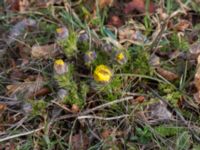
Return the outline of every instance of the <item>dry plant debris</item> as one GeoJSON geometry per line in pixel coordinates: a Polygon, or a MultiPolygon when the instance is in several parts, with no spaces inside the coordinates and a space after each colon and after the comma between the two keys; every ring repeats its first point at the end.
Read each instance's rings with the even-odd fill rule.
{"type": "Polygon", "coordinates": [[[24,0],[2,0],[0,4],[0,114],[0,149],[15,149],[19,150],[46,149],[52,150],[69,149],[75,150],[98,149],[155,149],[200,150],[200,67],[200,15],[199,0],[105,0],[24,0]]]}

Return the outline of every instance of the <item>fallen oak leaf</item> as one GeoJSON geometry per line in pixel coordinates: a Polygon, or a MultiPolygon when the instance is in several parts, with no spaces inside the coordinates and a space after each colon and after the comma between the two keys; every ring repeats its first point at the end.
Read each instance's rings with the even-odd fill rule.
{"type": "Polygon", "coordinates": [[[57,56],[60,52],[58,46],[55,44],[51,44],[49,45],[45,45],[41,46],[39,45],[35,45],[32,47],[31,54],[32,57],[38,59],[43,58],[48,59],[46,58],[51,58],[57,56]]]}
{"type": "Polygon", "coordinates": [[[157,67],[156,70],[158,73],[166,79],[170,81],[173,81],[179,78],[178,75],[168,70],[162,69],[164,68],[157,67]]]}

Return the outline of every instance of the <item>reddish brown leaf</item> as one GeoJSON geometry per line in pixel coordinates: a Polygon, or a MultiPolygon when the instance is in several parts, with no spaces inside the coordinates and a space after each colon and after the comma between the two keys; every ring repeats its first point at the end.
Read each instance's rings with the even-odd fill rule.
{"type": "Polygon", "coordinates": [[[143,103],[145,99],[145,97],[143,96],[138,96],[135,100],[139,103],[143,103]]]}
{"type": "Polygon", "coordinates": [[[188,21],[186,20],[182,20],[177,24],[175,25],[175,29],[178,31],[184,31],[192,24],[188,21]]]}
{"type": "Polygon", "coordinates": [[[5,2],[7,6],[9,9],[9,10],[14,11],[19,11],[19,6],[20,8],[19,4],[19,0],[6,0],[5,2]]]}
{"type": "Polygon", "coordinates": [[[44,96],[48,94],[49,92],[50,94],[50,89],[45,87],[43,88],[42,88],[37,91],[28,97],[30,98],[35,97],[44,96]]]}
{"type": "Polygon", "coordinates": [[[0,112],[4,112],[2,111],[6,110],[7,106],[4,104],[0,104],[0,112]]]}
{"type": "MultiPolygon", "coordinates": [[[[128,3],[124,9],[124,11],[126,14],[130,13],[134,10],[136,10],[140,12],[140,13],[144,13],[146,11],[145,8],[146,7],[145,4],[146,6],[145,2],[147,1],[143,0],[132,0],[132,1],[128,3]]],[[[155,7],[153,3],[151,2],[150,1],[149,7],[147,11],[150,11],[148,12],[153,13],[155,11],[155,7]]]]}
{"type": "Polygon", "coordinates": [[[157,67],[156,70],[158,73],[166,79],[170,81],[172,81],[178,79],[178,75],[168,70],[162,69],[164,68],[157,67]]]}

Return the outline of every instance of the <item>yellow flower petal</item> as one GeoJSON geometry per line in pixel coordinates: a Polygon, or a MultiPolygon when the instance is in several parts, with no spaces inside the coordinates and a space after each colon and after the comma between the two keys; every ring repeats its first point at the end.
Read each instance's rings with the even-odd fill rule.
{"type": "Polygon", "coordinates": [[[104,65],[100,65],[96,67],[94,71],[93,78],[94,76],[95,81],[100,82],[105,82],[103,83],[109,82],[112,76],[112,73],[110,69],[108,69],[110,68],[104,65]]]}
{"type": "Polygon", "coordinates": [[[55,61],[54,64],[59,65],[64,65],[64,61],[61,59],[59,59],[55,61]]]}

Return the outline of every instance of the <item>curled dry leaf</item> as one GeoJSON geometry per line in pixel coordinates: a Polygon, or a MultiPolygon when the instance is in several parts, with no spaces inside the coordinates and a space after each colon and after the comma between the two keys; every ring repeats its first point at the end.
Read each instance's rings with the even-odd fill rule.
{"type": "Polygon", "coordinates": [[[31,56],[34,58],[40,59],[41,58],[45,58],[45,59],[54,57],[58,55],[60,53],[59,50],[58,46],[55,44],[51,44],[49,45],[45,45],[41,46],[37,45],[33,46],[31,52],[31,56]]]}
{"type": "MultiPolygon", "coordinates": [[[[136,10],[141,13],[143,13],[147,10],[145,10],[146,5],[145,7],[146,3],[146,0],[132,0],[132,1],[128,3],[124,9],[124,11],[126,14],[130,13],[134,10],[136,10]]],[[[155,7],[153,3],[153,2],[150,1],[149,7],[147,11],[150,11],[148,12],[153,13],[155,11],[155,7]]]]}
{"type": "Polygon", "coordinates": [[[157,67],[156,70],[158,73],[166,79],[170,81],[171,81],[175,80],[179,78],[178,75],[168,70],[162,69],[164,68],[157,67]]]}
{"type": "Polygon", "coordinates": [[[181,20],[180,22],[175,25],[175,29],[178,31],[185,31],[189,26],[190,28],[191,24],[189,21],[185,20],[181,20]]]}
{"type": "Polygon", "coordinates": [[[78,133],[80,134],[76,134],[72,136],[72,141],[71,139],[72,145],[72,150],[87,150],[89,145],[89,139],[87,135],[85,134],[78,133]]]}
{"type": "Polygon", "coordinates": [[[43,87],[44,83],[44,79],[40,76],[38,76],[35,81],[28,81],[22,82],[18,82],[14,84],[9,85],[5,88],[7,88],[7,92],[6,94],[10,97],[14,97],[18,96],[22,97],[26,99],[26,98],[30,98],[32,96],[36,94],[33,94],[38,92],[36,91],[38,91],[43,87]]]}

